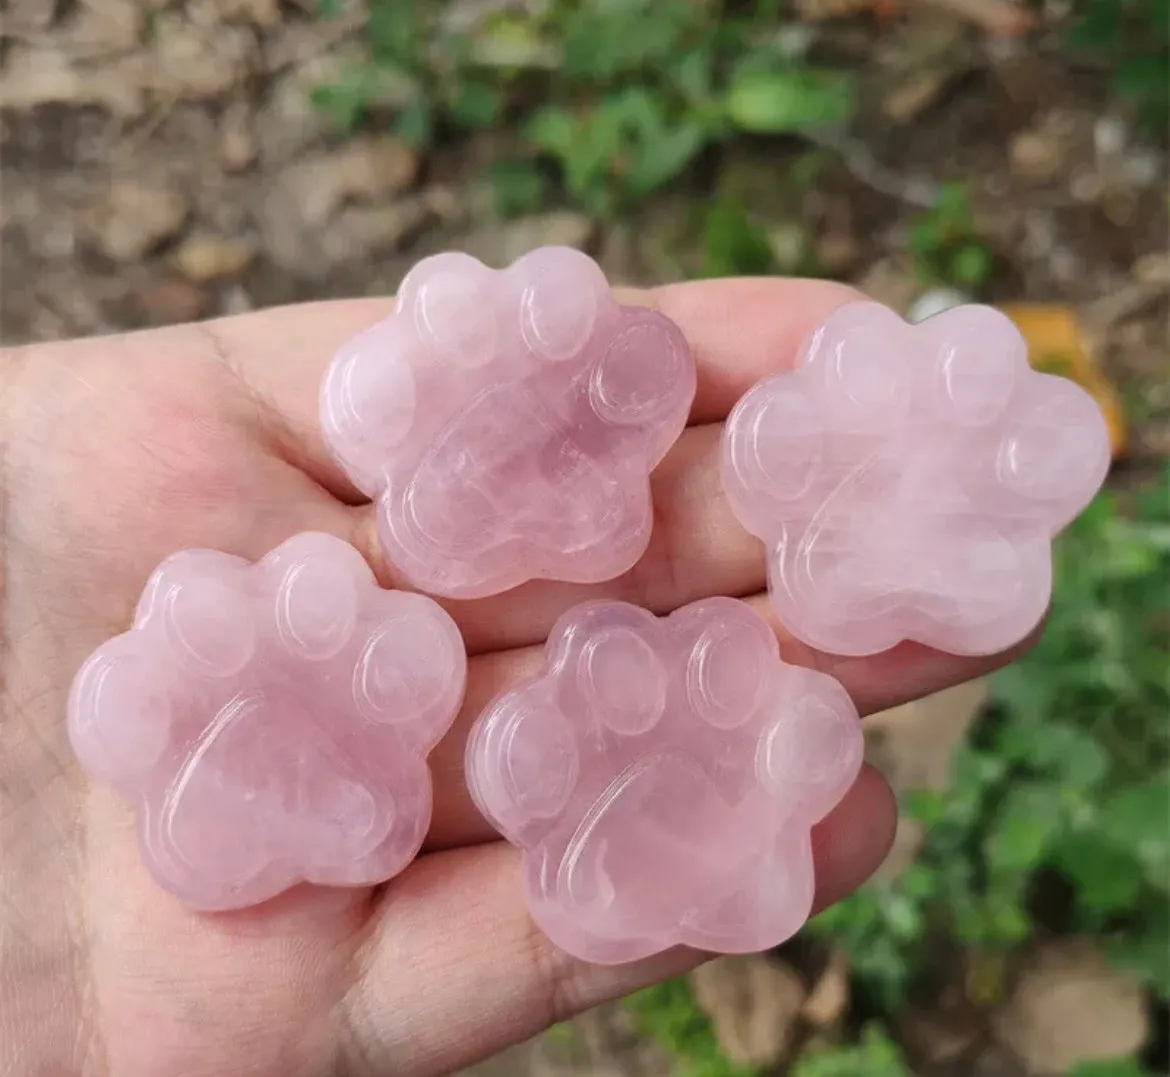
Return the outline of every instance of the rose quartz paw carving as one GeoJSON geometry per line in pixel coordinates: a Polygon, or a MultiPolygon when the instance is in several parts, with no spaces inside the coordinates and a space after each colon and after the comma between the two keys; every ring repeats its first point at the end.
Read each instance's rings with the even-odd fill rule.
{"type": "Polygon", "coordinates": [[[723,460],[724,487],[742,524],[767,544],[771,597],[782,622],[794,635],[820,650],[845,655],[876,654],[907,638],[956,654],[996,653],[1021,639],[1038,623],[1048,602],[1051,583],[1051,540],[1094,496],[1106,476],[1111,450],[1105,421],[1091,397],[1070,380],[1036,372],[1028,365],[1025,343],[1009,318],[990,308],[968,304],[912,326],[874,302],[848,304],[834,312],[812,336],[796,369],[755,386],[737,405],[726,425],[723,460]]]}
{"type": "Polygon", "coordinates": [[[229,909],[259,903],[299,881],[330,885],[369,885],[393,876],[414,858],[429,823],[432,796],[425,755],[449,726],[463,695],[466,659],[460,635],[448,615],[426,596],[381,590],[360,555],[338,538],[309,532],[291,539],[254,565],[226,553],[191,549],[166,559],[146,585],[131,630],[105,643],[85,663],[73,684],[68,726],[75,751],[89,774],[111,783],[137,805],[140,842],[145,863],[161,885],[199,909],[229,909]]]}
{"type": "Polygon", "coordinates": [[[380,501],[380,535],[389,559],[412,585],[430,593],[464,598],[488,596],[539,576],[587,583],[612,578],[632,566],[647,545],[652,520],[647,476],[682,430],[695,389],[695,369],[688,346],[676,325],[652,310],[618,305],[594,261],[568,248],[541,248],[496,272],[466,254],[444,253],[419,262],[402,283],[394,315],[363,333],[337,354],[322,389],[322,421],[327,441],[356,486],[380,501]]]}
{"type": "Polygon", "coordinates": [[[796,931],[809,915],[814,889],[810,829],[838,802],[857,777],[864,750],[857,712],[842,686],[826,675],[781,663],[775,636],[765,621],[741,601],[719,597],[684,607],[663,620],[625,603],[588,603],[569,611],[553,629],[546,648],[547,671],[497,699],[478,720],[467,747],[467,781],[482,814],[522,851],[527,902],[538,926],[565,951],[595,963],[624,963],[679,944],[720,952],[749,952],[777,945],[796,931]]]}

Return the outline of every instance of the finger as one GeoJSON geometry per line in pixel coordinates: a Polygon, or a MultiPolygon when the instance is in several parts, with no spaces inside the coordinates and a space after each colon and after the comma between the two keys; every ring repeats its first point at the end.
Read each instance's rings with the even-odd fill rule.
{"type": "Polygon", "coordinates": [[[620,296],[624,301],[652,306],[680,326],[694,353],[699,381],[690,419],[693,425],[723,420],[740,397],[763,377],[792,367],[807,336],[830,313],[844,303],[861,298],[859,291],[843,284],[823,280],[758,277],[685,282],[620,296]]]}
{"type": "MultiPolygon", "coordinates": [[[[885,653],[861,659],[825,655],[793,640],[778,623],[765,594],[749,597],[748,604],[769,621],[778,636],[785,661],[826,672],[839,680],[863,716],[923,697],[983,675],[1011,661],[1033,644],[1031,637],[1010,653],[981,657],[955,657],[914,644],[904,644],[885,653]]],[[[543,670],[544,647],[532,647],[477,656],[469,662],[467,691],[461,710],[448,734],[433,751],[429,759],[434,785],[434,808],[426,849],[437,850],[493,840],[497,834],[476,807],[466,786],[464,766],[465,745],[474,721],[494,698],[543,670]]]]}
{"type": "MultiPolygon", "coordinates": [[[[469,655],[527,646],[543,640],[558,619],[581,601],[605,599],[629,602],[662,616],[696,600],[718,595],[742,597],[762,592],[768,583],[764,545],[745,530],[733,513],[721,481],[722,424],[687,428],[650,479],[654,517],[647,549],[630,570],[598,584],[577,584],[538,579],[486,599],[466,600],[438,599],[460,626],[469,655]]],[[[352,524],[342,536],[362,552],[385,587],[405,586],[381,548],[374,507],[347,508],[352,524]]],[[[892,670],[899,676],[911,675],[916,661],[942,662],[950,670],[949,661],[922,647],[899,648],[892,670]]],[[[1002,655],[973,663],[970,668],[984,670],[1004,664],[1002,655]]],[[[1031,647],[1028,642],[1010,653],[1016,657],[1031,647]]],[[[820,660],[810,651],[810,662],[820,660]]]]}
{"type": "MultiPolygon", "coordinates": [[[[852,289],[832,282],[779,278],[748,278],[680,283],[649,290],[624,289],[617,293],[622,303],[653,306],[678,324],[694,349],[699,383],[691,420],[701,424],[723,418],[740,395],[765,374],[790,367],[805,336],[834,308],[858,294],[852,289]]],[[[318,390],[330,359],[345,342],[392,311],[392,298],[313,303],[272,309],[211,322],[185,330],[205,336],[229,363],[251,395],[264,402],[264,430],[284,456],[348,503],[361,503],[362,497],[336,465],[321,436],[318,418],[318,390]]]]}
{"type": "MultiPolygon", "coordinates": [[[[487,601],[444,603],[460,624],[471,652],[525,645],[540,640],[563,611],[585,596],[620,598],[662,613],[709,594],[745,595],[764,587],[765,568],[759,543],[745,532],[732,515],[720,482],[720,427],[714,426],[688,429],[653,476],[653,501],[656,517],[647,552],[630,571],[598,588],[545,582],[524,586],[487,601]]],[[[768,371],[792,364],[801,340],[824,314],[854,293],[826,282],[745,279],[677,285],[623,296],[627,300],[651,303],[680,322],[694,342],[701,375],[696,415],[703,420],[721,415],[747,387],[768,371]]],[[[211,323],[209,331],[222,353],[240,356],[235,364],[250,393],[272,402],[268,412],[291,416],[281,450],[284,455],[308,454],[298,462],[334,491],[357,501],[331,477],[316,427],[316,391],[313,387],[310,415],[305,375],[313,363],[305,358],[327,349],[320,336],[337,336],[351,309],[369,321],[386,313],[379,301],[312,306],[311,327],[294,346],[281,340],[301,319],[302,308],[289,308],[264,326],[252,316],[211,323]],[[274,365],[263,361],[263,342],[289,353],[274,378],[274,365]],[[258,338],[254,343],[239,336],[244,331],[258,338]]],[[[373,506],[354,509],[354,524],[341,535],[362,550],[385,586],[404,586],[404,580],[383,555],[373,506]]]]}
{"type": "MultiPolygon", "coordinates": [[[[740,526],[724,493],[720,476],[720,425],[688,429],[651,478],[655,519],[647,551],[629,571],[601,584],[583,585],[537,580],[488,599],[468,601],[440,600],[459,625],[470,655],[531,645],[544,639],[556,620],[574,605],[589,598],[626,601],[663,615],[688,603],[713,595],[748,596],[762,592],[767,584],[763,545],[740,526]]],[[[386,586],[401,585],[381,552],[372,511],[352,509],[353,528],[343,535],[362,551],[386,586]]],[[[914,661],[936,661],[925,647],[899,651],[894,668],[900,677],[912,675],[914,661]]],[[[989,665],[977,662],[966,668],[985,670],[989,665]]],[[[949,676],[953,666],[939,658],[949,676]]],[[[809,664],[821,661],[810,652],[809,664]]]]}
{"type": "MultiPolygon", "coordinates": [[[[681,948],[624,966],[595,966],[565,955],[536,930],[523,904],[517,850],[498,843],[424,856],[388,888],[377,924],[366,948],[359,981],[347,1001],[343,1016],[350,1051],[360,1056],[363,1072],[410,1073],[417,1077],[449,1073],[525,1039],[574,1014],[699,965],[706,955],[681,948]]],[[[895,822],[894,799],[885,781],[868,766],[840,804],[814,831],[818,910],[852,892],[879,866],[892,844],[895,822]]]]}
{"type": "MultiPolygon", "coordinates": [[[[720,479],[720,425],[688,428],[652,476],[651,484],[654,518],[647,549],[630,571],[598,584],[575,584],[545,580],[535,581],[483,600],[440,600],[461,627],[470,654],[529,645],[544,639],[559,616],[581,600],[606,598],[627,601],[662,614],[693,600],[718,594],[741,596],[763,590],[766,572],[762,543],[746,532],[733,515],[720,479]]],[[[404,586],[396,569],[386,559],[379,539],[376,507],[351,508],[352,530],[344,536],[362,552],[384,586],[404,586]]]]}

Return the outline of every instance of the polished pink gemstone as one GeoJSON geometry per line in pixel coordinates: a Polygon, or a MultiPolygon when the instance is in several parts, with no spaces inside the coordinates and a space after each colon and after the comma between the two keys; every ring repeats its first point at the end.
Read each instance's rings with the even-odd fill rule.
{"type": "Polygon", "coordinates": [[[766,544],[772,600],[786,629],[823,652],[864,656],[912,639],[953,654],[991,654],[1018,642],[1040,621],[1051,593],[1051,539],[1086,506],[1104,482],[1111,457],[1106,421],[1090,396],[1071,381],[1031,369],[1024,340],[1008,317],[986,306],[959,306],[913,327],[876,302],[841,306],[813,333],[795,370],[757,384],[737,405],[725,426],[723,483],[739,520],[766,544]]]}
{"type": "Polygon", "coordinates": [[[750,952],[775,946],[796,932],[810,913],[814,890],[810,828],[839,801],[858,775],[864,747],[857,712],[843,688],[828,675],[781,663],[776,637],[763,619],[738,599],[714,598],[686,606],[662,620],[635,606],[614,602],[584,603],[565,614],[549,635],[545,671],[494,701],[477,721],[467,747],[467,783],[483,815],[523,852],[523,881],[529,908],[538,926],[565,951],[595,963],[623,963],[681,944],[709,951],[750,952]]]}
{"type": "Polygon", "coordinates": [[[490,595],[537,577],[583,582],[600,582],[631,568],[648,543],[651,526],[648,474],[683,430],[697,377],[688,345],[676,325],[652,310],[618,305],[597,265],[584,254],[565,248],[541,248],[496,272],[466,254],[446,253],[423,260],[407,275],[399,292],[395,313],[340,349],[322,386],[321,413],[325,437],[354,484],[379,502],[380,534],[387,556],[405,580],[428,593],[467,598],[490,595]]]}
{"type": "Polygon", "coordinates": [[[338,538],[308,532],[292,538],[256,564],[211,550],[186,550],[166,560],[153,574],[140,600],[132,629],[102,645],[85,663],[74,682],[69,705],[69,733],[80,762],[92,776],[108,782],[136,805],[142,856],[159,883],[193,906],[211,911],[258,903],[301,881],[330,885],[373,884],[395,875],[415,856],[430,822],[431,788],[425,756],[451,723],[464,691],[466,661],[462,640],[451,618],[426,596],[380,589],[360,554],[338,538]]]}

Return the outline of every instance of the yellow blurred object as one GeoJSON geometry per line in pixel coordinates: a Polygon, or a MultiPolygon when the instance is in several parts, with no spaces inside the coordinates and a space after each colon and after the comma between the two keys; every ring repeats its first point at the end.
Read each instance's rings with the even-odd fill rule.
{"type": "Polygon", "coordinates": [[[1021,303],[1000,305],[999,309],[1015,322],[1028,344],[1031,364],[1036,369],[1065,376],[1077,382],[1093,396],[1103,411],[1109,428],[1114,459],[1124,455],[1129,440],[1124,412],[1118,392],[1099,365],[1084,329],[1072,308],[1066,305],[1021,303]]]}
{"type": "Polygon", "coordinates": [[[1007,980],[1007,956],[1003,950],[977,950],[968,953],[965,958],[965,989],[967,998],[978,1006],[987,1007],[1003,1000],[1007,980]]]}

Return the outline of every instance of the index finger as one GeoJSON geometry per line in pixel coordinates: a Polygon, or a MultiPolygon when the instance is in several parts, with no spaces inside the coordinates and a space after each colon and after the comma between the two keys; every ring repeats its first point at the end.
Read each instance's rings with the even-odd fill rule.
{"type": "MultiPolygon", "coordinates": [[[[321,436],[318,418],[318,389],[332,355],[348,340],[393,311],[392,298],[319,302],[265,310],[175,330],[193,333],[193,342],[227,363],[251,395],[265,405],[255,411],[264,433],[286,458],[347,503],[364,501],[338,467],[321,436]]],[[[677,323],[692,347],[697,367],[697,390],[690,417],[692,425],[722,420],[740,396],[761,378],[791,366],[805,337],[836,307],[859,296],[851,287],[827,281],[778,278],[730,278],[673,284],[651,289],[623,289],[614,293],[623,304],[650,306],[677,323]]]]}
{"type": "Polygon", "coordinates": [[[689,421],[693,425],[722,421],[742,395],[764,377],[792,367],[804,341],[827,315],[843,304],[860,298],[860,293],[847,285],[821,280],[760,277],[684,282],[646,290],[616,293],[622,302],[650,306],[678,324],[691,346],[697,368],[698,386],[689,421]]]}

